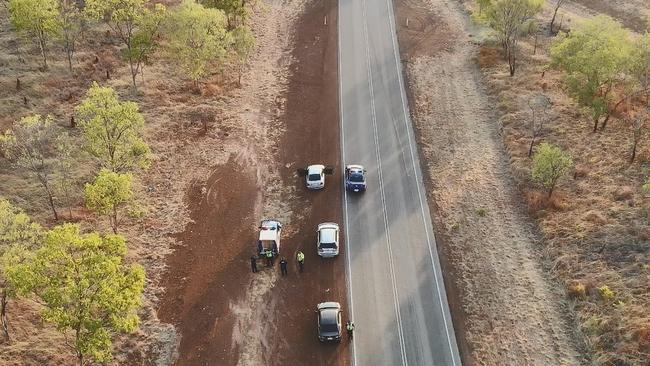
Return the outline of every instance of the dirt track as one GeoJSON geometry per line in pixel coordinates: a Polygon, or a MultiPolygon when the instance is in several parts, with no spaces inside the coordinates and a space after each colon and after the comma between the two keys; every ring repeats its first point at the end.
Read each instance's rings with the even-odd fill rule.
{"type": "Polygon", "coordinates": [[[323,192],[307,192],[295,169],[310,163],[321,162],[339,167],[335,1],[295,1],[286,4],[280,1],[269,1],[269,13],[261,15],[263,24],[258,28],[259,51],[252,62],[249,80],[233,98],[239,98],[241,109],[233,112],[234,118],[253,122],[243,132],[241,146],[226,165],[216,167],[205,183],[199,182],[189,189],[187,197],[193,221],[178,237],[180,244],[167,261],[169,269],[164,280],[167,294],[159,310],[161,318],[176,325],[181,334],[177,365],[275,365],[298,364],[344,365],[349,355],[346,341],[338,346],[321,345],[316,338],[314,309],[318,302],[328,300],[346,303],[344,256],[331,260],[320,260],[315,253],[315,228],[318,223],[326,221],[341,222],[340,177],[336,174],[330,177],[323,192]],[[278,267],[264,268],[260,260],[261,273],[251,274],[248,257],[253,253],[257,223],[263,217],[274,217],[283,221],[282,253],[289,261],[289,276],[280,278],[278,267]],[[306,268],[304,274],[298,274],[294,258],[298,248],[306,254],[306,268]]]}

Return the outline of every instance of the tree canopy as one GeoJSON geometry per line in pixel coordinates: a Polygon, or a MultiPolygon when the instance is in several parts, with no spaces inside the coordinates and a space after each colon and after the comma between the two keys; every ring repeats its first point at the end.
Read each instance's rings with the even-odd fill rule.
{"type": "Polygon", "coordinates": [[[180,6],[171,14],[167,34],[169,39],[168,46],[168,55],[179,67],[182,73],[186,75],[197,85],[199,80],[207,74],[212,66],[223,60],[226,56],[232,41],[231,36],[226,27],[227,23],[226,16],[222,10],[210,8],[206,8],[192,0],[184,0],[180,6]]]}
{"type": "Polygon", "coordinates": [[[539,145],[533,158],[532,178],[534,182],[538,183],[548,190],[549,198],[552,194],[557,181],[572,167],[573,162],[570,156],[557,146],[547,143],[543,143],[539,145]]]}
{"type": "Polygon", "coordinates": [[[137,88],[136,77],[141,70],[143,65],[155,48],[155,37],[166,14],[166,7],[162,4],[149,5],[149,0],[86,0],[85,12],[88,17],[99,20],[107,18],[110,26],[126,47],[122,54],[129,63],[133,86],[137,88]]]}
{"type": "Polygon", "coordinates": [[[9,5],[10,19],[11,23],[16,30],[25,34],[35,39],[39,47],[44,65],[47,69],[47,46],[49,41],[54,37],[60,34],[61,30],[61,25],[59,21],[59,4],[57,0],[10,0],[9,5]]]}
{"type": "Polygon", "coordinates": [[[239,26],[232,31],[233,48],[236,55],[239,66],[239,83],[241,83],[241,77],[243,69],[251,54],[255,47],[255,38],[250,29],[244,26],[239,26]]]}
{"type": "Polygon", "coordinates": [[[95,233],[82,234],[78,224],[65,224],[55,227],[47,233],[43,246],[37,250],[33,259],[15,267],[10,274],[20,286],[19,290],[23,295],[34,294],[43,306],[42,316],[45,321],[53,323],[59,331],[73,333],[73,345],[80,365],[88,358],[98,361],[105,361],[111,359],[113,332],[132,332],[138,327],[139,319],[136,310],[140,307],[145,278],[144,268],[136,264],[130,265],[123,264],[127,249],[124,238],[118,235],[101,236],[95,233]]]}
{"type": "Polygon", "coordinates": [[[34,249],[38,247],[42,241],[44,232],[39,224],[32,222],[30,218],[21,210],[17,208],[4,198],[0,197],[0,322],[2,326],[5,338],[9,338],[9,329],[7,315],[7,308],[9,300],[16,295],[16,286],[6,274],[12,272],[12,267],[19,264],[26,256],[26,252],[34,249]]]}
{"type": "Polygon", "coordinates": [[[257,0],[200,0],[199,3],[203,6],[222,10],[225,14],[227,18],[228,29],[234,29],[241,26],[245,26],[246,22],[249,17],[251,12],[250,7],[254,5],[257,0]]]}
{"type": "Polygon", "coordinates": [[[497,37],[501,44],[509,65],[510,76],[514,76],[517,64],[517,48],[519,39],[526,29],[530,29],[530,23],[535,15],[540,11],[544,2],[543,0],[494,0],[488,6],[486,16],[490,26],[496,33],[497,37]]]}
{"type": "Polygon", "coordinates": [[[111,226],[114,232],[117,233],[118,225],[118,209],[126,203],[132,198],[133,194],[131,187],[132,176],[129,174],[121,174],[102,169],[98,175],[92,183],[87,183],[85,187],[85,194],[86,204],[88,208],[100,214],[109,216],[111,226]]]}
{"type": "Polygon", "coordinates": [[[109,87],[102,87],[94,82],[82,103],[76,109],[76,113],[79,117],[79,123],[83,133],[84,143],[84,149],[98,162],[100,166],[114,172],[123,172],[146,167],[149,161],[149,148],[140,135],[144,124],[144,119],[140,112],[137,104],[133,102],[121,102],[115,90],[109,87]]]}
{"type": "Polygon", "coordinates": [[[53,121],[51,116],[43,117],[39,115],[30,115],[22,118],[13,124],[12,128],[0,136],[0,144],[4,149],[6,157],[12,162],[14,166],[27,170],[35,176],[45,191],[49,205],[53,213],[54,219],[58,221],[58,215],[54,200],[54,194],[50,182],[53,167],[51,159],[52,151],[50,145],[55,134],[53,121]]]}
{"type": "Polygon", "coordinates": [[[576,26],[568,35],[561,36],[558,41],[554,43],[551,49],[552,66],[564,71],[567,89],[570,95],[581,105],[590,110],[594,121],[594,131],[596,131],[600,118],[609,116],[611,112],[609,106],[613,99],[613,90],[616,83],[629,69],[633,49],[629,31],[623,28],[621,24],[606,16],[601,15],[584,21],[576,26]]]}
{"type": "Polygon", "coordinates": [[[59,1],[58,17],[58,21],[60,25],[60,32],[59,37],[67,56],[69,71],[72,72],[72,63],[74,54],[76,50],[77,39],[78,39],[81,33],[84,19],[76,1],[67,0],[63,1],[59,1]]]}

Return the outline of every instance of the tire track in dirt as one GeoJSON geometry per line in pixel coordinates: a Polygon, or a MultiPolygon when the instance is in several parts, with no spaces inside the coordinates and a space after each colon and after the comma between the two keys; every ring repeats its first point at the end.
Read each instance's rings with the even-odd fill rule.
{"type": "Polygon", "coordinates": [[[293,212],[300,212],[294,223],[296,234],[283,245],[288,249],[290,265],[289,276],[277,282],[279,301],[276,309],[279,328],[278,335],[285,338],[271,349],[272,358],[268,365],[349,365],[349,345],[345,338],[341,344],[321,344],[316,338],[316,317],[315,310],[317,303],[325,301],[338,301],[343,306],[344,320],[347,316],[345,257],[348,251],[341,232],[341,255],[334,259],[320,259],[316,253],[316,227],[320,222],[331,221],[342,224],[342,217],[339,134],[337,52],[337,2],[333,0],[323,0],[310,3],[296,28],[296,44],[293,55],[287,100],[286,120],[287,132],[282,141],[280,155],[287,168],[282,171],[283,181],[299,188],[293,212]],[[326,188],[320,191],[309,191],[305,188],[303,179],[295,176],[295,169],[316,162],[334,166],[335,174],[326,178],[326,188]],[[304,273],[298,273],[294,258],[297,250],[302,250],[306,256],[304,273]]]}
{"type": "Polygon", "coordinates": [[[205,184],[198,182],[187,191],[193,221],[178,237],[181,244],[167,260],[169,269],[163,281],[167,291],[159,311],[161,318],[176,325],[181,335],[176,365],[256,365],[317,364],[340,365],[347,363],[347,344],[329,347],[319,344],[315,332],[315,304],[321,301],[332,300],[346,304],[344,258],[320,261],[315,252],[315,229],[318,222],[341,220],[340,176],[329,176],[327,187],[321,192],[307,192],[302,179],[295,174],[297,168],[315,162],[322,162],[335,166],[339,165],[336,57],[335,1],[270,0],[255,26],[259,45],[250,70],[244,77],[244,86],[227,97],[232,108],[223,119],[238,121],[242,128],[227,151],[235,151],[226,164],[217,167],[205,184]],[[280,279],[277,266],[265,269],[260,262],[260,273],[251,274],[248,260],[254,251],[258,221],[265,217],[274,217],[283,222],[282,254],[290,261],[289,277],[280,279]],[[294,258],[298,247],[306,253],[306,271],[297,275],[294,258]]]}

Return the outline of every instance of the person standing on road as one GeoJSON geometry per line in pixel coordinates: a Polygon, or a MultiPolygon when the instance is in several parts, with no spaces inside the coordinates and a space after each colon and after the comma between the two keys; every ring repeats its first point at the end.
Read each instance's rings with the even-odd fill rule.
{"type": "Polygon", "coordinates": [[[251,269],[253,273],[257,273],[258,272],[257,265],[257,256],[253,255],[252,257],[251,255],[250,261],[251,265],[251,269]]]}
{"type": "Polygon", "coordinates": [[[287,261],[283,256],[280,261],[281,272],[283,276],[288,274],[287,267],[287,261]]]}
{"type": "Polygon", "coordinates": [[[273,266],[273,253],[271,250],[267,250],[265,253],[265,254],[267,261],[267,267],[273,266]]]}
{"type": "Polygon", "coordinates": [[[305,255],[304,254],[302,251],[298,251],[297,256],[297,260],[299,265],[299,269],[300,273],[302,273],[304,268],[305,255]]]}
{"type": "Polygon", "coordinates": [[[353,337],[354,327],[355,327],[353,322],[349,320],[346,323],[346,328],[349,338],[352,339],[353,337]]]}

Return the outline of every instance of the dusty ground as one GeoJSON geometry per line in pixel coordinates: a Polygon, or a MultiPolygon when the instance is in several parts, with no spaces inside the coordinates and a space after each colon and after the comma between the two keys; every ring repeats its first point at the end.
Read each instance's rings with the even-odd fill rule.
{"type": "MultiPolygon", "coordinates": [[[[319,261],[314,250],[316,224],[323,221],[341,221],[340,187],[331,183],[323,192],[307,192],[296,172],[296,168],[318,161],[333,165],[339,165],[336,72],[336,2],[271,1],[267,5],[267,11],[256,16],[260,47],[252,63],[243,88],[232,96],[242,102],[229,113],[229,117],[246,125],[229,162],[216,168],[206,183],[195,184],[187,194],[193,221],[179,237],[181,244],[167,260],[168,270],[163,280],[169,296],[164,299],[159,311],[160,317],[177,325],[181,335],[177,365],[255,365],[316,364],[338,365],[347,363],[347,345],[325,347],[316,340],[313,313],[316,303],[326,300],[345,302],[345,278],[343,257],[333,261],[319,261]],[[288,278],[279,278],[278,267],[264,268],[257,274],[250,273],[249,258],[255,248],[256,226],[262,217],[274,217],[284,222],[282,252],[291,261],[288,278]],[[306,271],[298,275],[294,259],[298,248],[306,253],[306,271]]],[[[329,182],[337,181],[340,177],[334,176],[329,182]]]]}
{"type": "MultiPolygon", "coordinates": [[[[19,40],[9,27],[4,7],[0,7],[0,41],[2,45],[0,76],[0,128],[6,128],[13,120],[29,113],[51,113],[63,131],[73,110],[92,80],[113,86],[123,98],[138,101],[146,121],[146,138],[154,154],[152,166],[146,173],[137,175],[138,205],[146,214],[141,218],[126,218],[121,230],[128,239],[131,259],[144,263],[148,276],[141,328],[136,334],[120,337],[115,344],[115,365],[168,365],[178,358],[180,364],[280,364],[289,359],[305,364],[315,360],[329,364],[344,364],[347,357],[346,346],[322,347],[315,338],[313,307],[324,298],[345,302],[344,257],[336,261],[317,262],[313,247],[316,222],[340,219],[340,192],[335,184],[316,194],[302,191],[302,182],[295,174],[297,167],[316,160],[338,166],[338,132],[336,92],[335,5],[331,2],[277,1],[260,5],[251,21],[259,44],[239,87],[236,74],[227,65],[224,74],[215,73],[202,83],[200,93],[196,93],[188,82],[174,73],[161,55],[156,55],[146,69],[138,95],[131,93],[127,66],[118,59],[118,44],[99,27],[82,40],[75,61],[75,74],[68,75],[61,50],[53,46],[49,71],[38,70],[38,55],[33,44],[19,40]],[[260,218],[272,216],[284,221],[285,229],[283,252],[292,260],[299,246],[307,254],[307,270],[298,280],[293,267],[288,281],[278,282],[278,272],[265,270],[255,277],[250,274],[248,259],[254,247],[254,238],[260,218]],[[14,90],[17,76],[21,79],[21,90],[14,90]],[[312,213],[310,200],[320,208],[312,213]],[[158,315],[175,325],[159,321],[158,315]],[[301,33],[293,38],[297,26],[301,33]]],[[[0,345],[0,365],[74,365],[74,354],[62,344],[63,336],[38,320],[38,305],[22,299],[10,304],[9,313],[13,337],[11,344],[0,345]]],[[[28,176],[14,170],[2,161],[0,165],[0,194],[25,209],[39,222],[52,225],[38,187],[28,176]]],[[[72,219],[91,229],[107,230],[105,220],[97,219],[83,209],[81,197],[75,197],[72,219]]],[[[75,182],[80,185],[89,179],[93,167],[82,159],[75,171],[75,182]]]]}
{"type": "Polygon", "coordinates": [[[583,362],[572,332],[565,318],[566,308],[562,291],[549,279],[539,248],[540,237],[533,222],[527,215],[515,182],[512,178],[507,154],[502,144],[496,116],[492,109],[475,60],[478,49],[472,42],[479,33],[470,29],[467,18],[457,2],[446,0],[406,0],[396,2],[402,58],[408,62],[407,77],[409,83],[411,108],[418,132],[419,143],[429,187],[429,196],[447,272],[455,277],[451,288],[459,291],[451,296],[452,305],[459,299],[463,310],[455,309],[454,319],[466,336],[469,348],[462,347],[466,364],[495,365],[574,365],[583,362]]]}
{"type": "Polygon", "coordinates": [[[650,10],[650,3],[646,0],[575,0],[572,2],[577,3],[594,12],[606,14],[621,21],[625,26],[638,32],[642,32],[649,28],[650,10]]]}
{"type": "MultiPolygon", "coordinates": [[[[489,87],[502,127],[502,136],[510,158],[511,168],[531,213],[544,236],[543,248],[546,255],[552,262],[551,273],[561,283],[575,310],[575,328],[582,333],[592,363],[598,365],[646,365],[650,354],[650,324],[646,310],[650,303],[648,280],[649,217],[650,201],[640,188],[650,172],[648,145],[642,141],[635,163],[629,163],[631,131],[619,114],[615,115],[604,131],[592,133],[588,114],[578,109],[563,91],[562,74],[546,68],[549,61],[548,48],[553,39],[543,35],[537,55],[533,55],[530,39],[522,44],[521,68],[515,78],[508,77],[497,50],[488,44],[482,48],[479,58],[484,80],[489,87]],[[542,139],[560,146],[571,155],[576,165],[571,178],[562,180],[553,200],[547,202],[538,188],[530,183],[530,160],[526,156],[530,140],[528,98],[543,91],[553,102],[550,121],[544,129],[542,139]],[[612,291],[608,296],[602,295],[604,287],[612,291]]],[[[629,18],[623,11],[630,11],[620,2],[608,2],[617,12],[602,8],[602,2],[584,2],[580,5],[571,1],[563,11],[576,21],[605,11],[629,27],[629,18]]],[[[641,1],[636,9],[639,14],[648,9],[649,3],[641,1]]],[[[542,20],[549,16],[543,13],[542,20]]]]}

